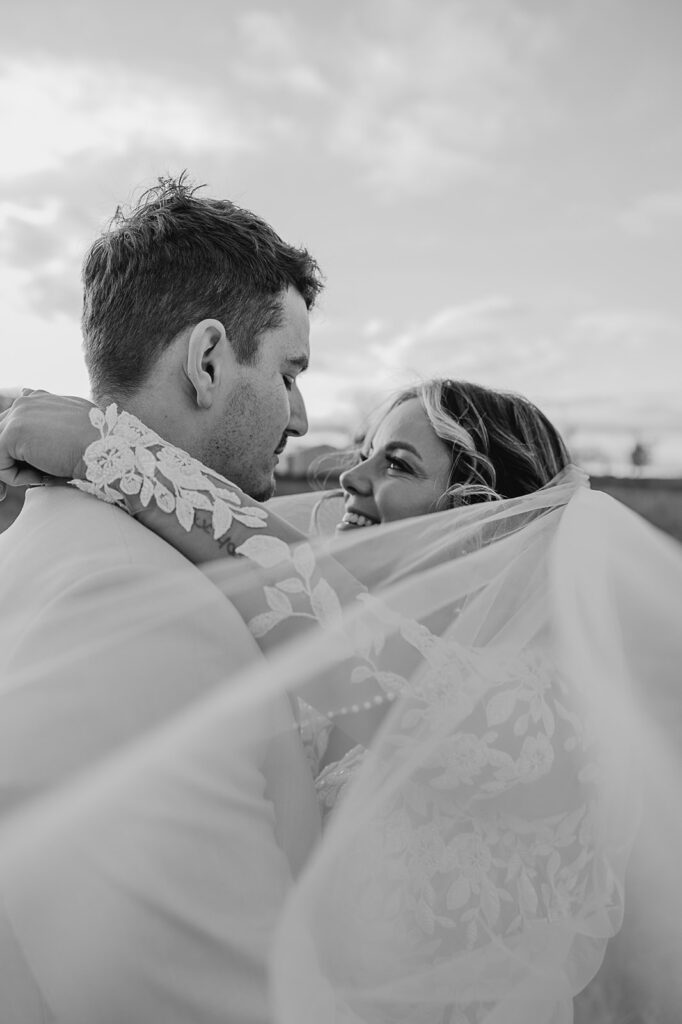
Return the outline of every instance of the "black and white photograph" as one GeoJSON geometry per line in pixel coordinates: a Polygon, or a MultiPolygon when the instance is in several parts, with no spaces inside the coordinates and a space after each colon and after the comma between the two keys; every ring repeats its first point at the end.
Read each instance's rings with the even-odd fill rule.
{"type": "Polygon", "coordinates": [[[0,43],[0,1024],[680,1024],[682,1009],[682,9],[677,0],[202,0],[4,0],[0,43]]]}

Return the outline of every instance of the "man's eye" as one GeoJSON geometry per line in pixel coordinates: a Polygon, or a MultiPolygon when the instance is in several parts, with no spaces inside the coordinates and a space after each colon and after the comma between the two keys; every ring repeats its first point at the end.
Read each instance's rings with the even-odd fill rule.
{"type": "Polygon", "coordinates": [[[284,380],[285,386],[288,391],[292,390],[295,382],[295,378],[291,376],[287,375],[282,375],[284,380]]]}

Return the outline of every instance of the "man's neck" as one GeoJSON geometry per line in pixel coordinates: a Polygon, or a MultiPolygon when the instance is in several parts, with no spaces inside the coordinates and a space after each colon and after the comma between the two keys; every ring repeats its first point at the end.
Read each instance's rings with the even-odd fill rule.
{"type": "Polygon", "coordinates": [[[99,397],[95,403],[103,410],[113,402],[120,412],[125,411],[137,417],[143,424],[170,444],[182,449],[201,461],[202,452],[198,450],[195,444],[191,421],[184,396],[176,393],[169,394],[162,388],[153,392],[147,388],[142,388],[137,391],[126,395],[111,393],[99,397]]]}

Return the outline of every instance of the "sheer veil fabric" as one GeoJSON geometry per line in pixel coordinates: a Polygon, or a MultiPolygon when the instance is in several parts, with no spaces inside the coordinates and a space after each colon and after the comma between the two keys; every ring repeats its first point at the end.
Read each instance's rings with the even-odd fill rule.
{"type": "MultiPolygon", "coordinates": [[[[275,1024],[403,1024],[570,1024],[574,997],[599,974],[607,945],[633,907],[632,936],[644,928],[641,986],[654,988],[661,1007],[675,1006],[677,976],[654,974],[652,942],[668,957],[682,930],[680,787],[682,553],[679,547],[609,498],[591,492],[579,471],[571,469],[536,494],[329,536],[323,526],[333,519],[333,498],[315,511],[309,495],[272,502],[275,511],[310,529],[310,541],[292,548],[262,532],[242,547],[243,558],[215,561],[204,571],[247,621],[266,658],[96,759],[92,758],[52,793],[7,817],[0,842],[0,886],[12,931],[56,1021],[72,1024],[255,1022],[258,1010],[242,1004],[224,958],[240,956],[243,971],[254,970],[255,928],[269,928],[269,1012],[275,1024]],[[327,755],[318,750],[312,773],[333,772],[322,832],[302,781],[296,751],[299,734],[327,719],[334,725],[327,755]],[[242,798],[256,768],[276,791],[274,822],[242,798]],[[263,835],[274,827],[283,856],[268,863],[258,857],[263,835]]],[[[138,626],[84,639],[74,658],[114,658],[123,644],[129,656],[149,615],[175,621],[183,610],[184,592],[164,582],[140,592],[138,626]]]]}

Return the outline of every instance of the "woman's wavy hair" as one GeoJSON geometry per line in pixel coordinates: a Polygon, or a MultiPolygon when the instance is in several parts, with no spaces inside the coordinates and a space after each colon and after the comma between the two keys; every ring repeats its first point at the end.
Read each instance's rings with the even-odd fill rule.
{"type": "Polygon", "coordinates": [[[562,437],[550,421],[532,402],[520,395],[498,391],[476,384],[448,379],[432,379],[403,391],[391,404],[388,411],[413,398],[419,400],[437,436],[450,448],[452,465],[448,487],[437,503],[437,510],[485,501],[516,497],[530,493],[545,486],[570,463],[570,456],[562,437]]]}

